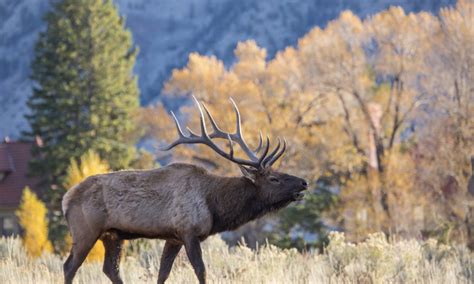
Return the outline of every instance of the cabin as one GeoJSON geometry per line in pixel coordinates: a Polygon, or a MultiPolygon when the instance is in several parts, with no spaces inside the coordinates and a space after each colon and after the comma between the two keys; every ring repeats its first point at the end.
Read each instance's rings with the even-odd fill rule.
{"type": "Polygon", "coordinates": [[[20,229],[15,212],[18,208],[24,188],[28,186],[32,191],[37,192],[38,179],[28,176],[28,165],[31,158],[31,154],[32,142],[13,142],[6,138],[0,145],[0,236],[5,236],[16,235],[20,233],[20,229]]]}

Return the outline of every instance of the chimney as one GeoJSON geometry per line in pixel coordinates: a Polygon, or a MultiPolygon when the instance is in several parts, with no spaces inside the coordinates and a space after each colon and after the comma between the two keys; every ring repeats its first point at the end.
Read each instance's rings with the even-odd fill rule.
{"type": "Polygon", "coordinates": [[[42,148],[44,144],[42,138],[38,135],[36,135],[35,138],[36,145],[41,148],[41,146],[42,148]]]}

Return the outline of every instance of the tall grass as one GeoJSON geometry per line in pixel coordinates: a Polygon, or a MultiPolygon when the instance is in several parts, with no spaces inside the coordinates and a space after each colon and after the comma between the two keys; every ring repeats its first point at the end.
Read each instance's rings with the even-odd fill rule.
{"type": "MultiPolygon", "coordinates": [[[[387,241],[383,234],[370,235],[365,242],[354,244],[346,242],[343,233],[333,233],[330,237],[330,242],[323,254],[312,252],[300,253],[294,249],[283,250],[271,245],[265,245],[254,251],[244,246],[230,248],[218,237],[209,238],[203,245],[203,253],[207,268],[208,279],[210,283],[474,283],[474,263],[473,254],[463,247],[441,245],[431,239],[425,242],[413,240],[387,241]]],[[[59,283],[63,281],[62,271],[63,257],[47,254],[35,259],[28,257],[18,238],[1,238],[0,243],[0,283],[59,283]]],[[[163,241],[139,241],[130,243],[121,264],[121,274],[125,283],[156,283],[160,257],[163,245],[163,241]]],[[[192,269],[183,251],[176,260],[168,283],[197,283],[192,269]]],[[[75,278],[75,283],[110,283],[103,273],[101,263],[84,263],[75,278]]]]}

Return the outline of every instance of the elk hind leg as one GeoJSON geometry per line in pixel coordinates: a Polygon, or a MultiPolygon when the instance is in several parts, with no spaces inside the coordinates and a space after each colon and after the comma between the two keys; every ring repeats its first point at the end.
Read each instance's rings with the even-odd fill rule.
{"type": "MultiPolygon", "coordinates": [[[[71,283],[77,271],[100,236],[101,234],[101,226],[100,222],[91,222],[93,219],[84,214],[83,210],[80,206],[70,207],[66,216],[68,222],[68,226],[71,233],[73,244],[70,254],[64,265],[64,271],[65,283],[71,283]],[[69,220],[75,220],[72,222],[69,220]]],[[[90,213],[97,215],[95,211],[90,213]]],[[[101,221],[100,217],[98,221],[101,221]]]]}
{"type": "Polygon", "coordinates": [[[91,249],[97,240],[99,236],[87,235],[85,237],[80,239],[74,240],[73,236],[73,246],[71,250],[70,254],[64,265],[64,275],[66,284],[71,284],[74,277],[78,269],[82,264],[91,249]]]}
{"type": "Polygon", "coordinates": [[[121,250],[122,249],[123,241],[117,234],[113,233],[105,233],[101,239],[103,243],[105,250],[105,255],[103,267],[103,271],[111,281],[115,284],[122,284],[123,282],[120,276],[119,270],[121,250]]]}

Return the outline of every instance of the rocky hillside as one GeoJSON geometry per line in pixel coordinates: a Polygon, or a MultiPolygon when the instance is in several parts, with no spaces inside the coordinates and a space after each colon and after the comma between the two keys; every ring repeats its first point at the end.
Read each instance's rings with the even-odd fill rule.
{"type": "MultiPolygon", "coordinates": [[[[142,95],[141,100],[144,105],[154,101],[159,97],[163,82],[168,78],[172,69],[185,65],[189,53],[195,51],[205,54],[213,54],[230,64],[233,60],[233,50],[238,41],[252,38],[268,50],[269,56],[273,56],[277,50],[296,43],[297,39],[316,25],[322,26],[330,20],[336,18],[341,11],[349,9],[360,16],[365,17],[393,5],[400,5],[407,11],[425,10],[435,12],[441,7],[452,4],[455,0],[367,0],[363,1],[349,0],[264,0],[260,1],[250,0],[159,0],[116,0],[121,13],[125,16],[127,25],[131,29],[136,43],[140,49],[136,70],[142,95]]],[[[34,44],[39,32],[45,27],[41,17],[49,8],[49,0],[0,0],[0,139],[5,136],[18,137],[21,130],[27,127],[23,117],[27,110],[25,103],[31,92],[32,83],[29,79],[29,65],[33,56],[34,44]]]]}

